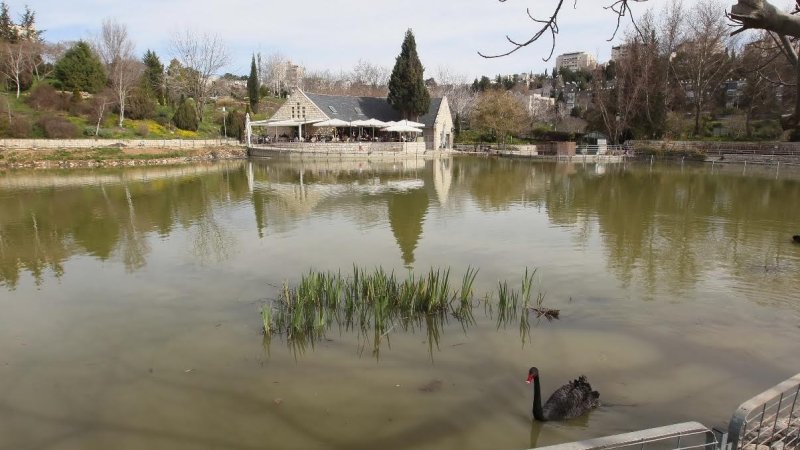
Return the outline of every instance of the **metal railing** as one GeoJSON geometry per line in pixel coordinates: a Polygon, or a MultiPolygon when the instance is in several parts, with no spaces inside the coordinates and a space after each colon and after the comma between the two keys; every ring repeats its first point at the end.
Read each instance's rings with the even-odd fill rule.
{"type": "Polygon", "coordinates": [[[698,422],[688,422],[610,436],[544,447],[538,447],[539,450],[588,450],[613,449],[662,450],[662,449],[679,450],[702,449],[713,450],[718,448],[718,441],[714,432],[698,422]]]}
{"type": "Polygon", "coordinates": [[[587,155],[624,155],[626,152],[626,148],[622,145],[578,145],[576,148],[576,156],[587,155]]]}
{"type": "Polygon", "coordinates": [[[715,429],[710,429],[698,422],[688,422],[604,437],[543,447],[539,450],[590,450],[625,449],[648,450],[689,450],[693,449],[722,450],[800,450],[800,374],[796,375],[741,404],[730,420],[727,432],[715,429]]]}
{"type": "Polygon", "coordinates": [[[765,391],[740,405],[730,421],[728,435],[731,450],[760,450],[764,446],[773,450],[789,450],[800,449],[800,381],[800,373],[793,377],[765,391]]]}

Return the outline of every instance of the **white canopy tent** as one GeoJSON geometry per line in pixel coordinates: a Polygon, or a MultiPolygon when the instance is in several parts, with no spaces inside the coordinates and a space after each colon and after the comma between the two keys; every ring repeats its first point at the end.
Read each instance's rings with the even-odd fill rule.
{"type": "Polygon", "coordinates": [[[407,133],[422,133],[423,131],[422,129],[406,125],[401,125],[397,124],[395,125],[391,125],[382,129],[382,131],[390,132],[407,133]]]}
{"type": "Polygon", "coordinates": [[[405,132],[422,133],[423,131],[422,129],[410,126],[402,125],[392,125],[381,129],[382,131],[393,132],[405,132]]]}
{"type": "Polygon", "coordinates": [[[249,143],[250,128],[255,126],[268,127],[275,127],[276,140],[277,138],[277,127],[298,127],[298,136],[302,137],[302,126],[305,125],[318,123],[322,121],[318,119],[284,119],[282,120],[276,120],[246,121],[248,125],[248,141],[249,143]]]}
{"type": "Polygon", "coordinates": [[[387,123],[373,118],[366,120],[360,120],[352,122],[352,126],[373,127],[371,128],[383,127],[387,126],[387,123]]]}
{"type": "Polygon", "coordinates": [[[311,126],[318,127],[346,127],[351,126],[351,122],[347,122],[343,120],[334,118],[335,119],[331,119],[315,123],[311,126]]]}
{"type": "Polygon", "coordinates": [[[352,126],[364,127],[373,129],[373,133],[372,136],[374,140],[374,129],[384,127],[388,124],[387,123],[374,118],[371,118],[366,120],[359,120],[351,122],[352,126]]]}
{"type": "Polygon", "coordinates": [[[399,121],[395,121],[387,122],[386,124],[390,126],[393,125],[399,125],[418,128],[423,128],[426,126],[422,123],[406,120],[401,120],[399,121]]]}

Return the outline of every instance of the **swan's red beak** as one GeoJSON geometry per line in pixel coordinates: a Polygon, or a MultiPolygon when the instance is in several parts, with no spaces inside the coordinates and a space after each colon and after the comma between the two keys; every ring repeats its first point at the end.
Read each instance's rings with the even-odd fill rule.
{"type": "Polygon", "coordinates": [[[525,382],[528,384],[532,383],[530,382],[536,377],[532,374],[529,374],[527,380],[525,382]]]}

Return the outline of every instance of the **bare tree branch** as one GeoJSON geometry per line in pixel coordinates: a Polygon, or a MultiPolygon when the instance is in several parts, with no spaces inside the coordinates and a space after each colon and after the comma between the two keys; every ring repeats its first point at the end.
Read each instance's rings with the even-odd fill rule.
{"type": "MultiPolygon", "coordinates": [[[[555,37],[558,31],[557,17],[565,0],[559,0],[552,15],[546,20],[542,20],[534,18],[529,9],[526,10],[528,17],[534,22],[543,24],[541,28],[530,38],[524,42],[516,42],[507,35],[506,38],[514,47],[507,52],[494,55],[488,55],[481,52],[477,53],[484,58],[496,58],[509,55],[530,44],[536,41],[549,30],[551,35],[551,49],[548,56],[542,60],[547,61],[553,56],[555,44],[555,37]]],[[[507,0],[498,0],[504,2],[507,0]]]]}

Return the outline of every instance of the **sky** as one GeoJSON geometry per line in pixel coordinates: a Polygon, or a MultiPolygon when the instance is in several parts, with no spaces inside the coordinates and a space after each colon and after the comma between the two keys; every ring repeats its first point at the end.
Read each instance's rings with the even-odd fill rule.
{"type": "MultiPolygon", "coordinates": [[[[142,0],[132,1],[110,0],[6,0],[16,21],[27,3],[36,14],[38,29],[44,30],[44,39],[53,42],[89,39],[98,33],[104,19],[114,19],[127,26],[138,53],[142,54],[148,49],[154,49],[165,64],[171,59],[170,40],[176,30],[190,29],[219,35],[227,45],[231,62],[221,71],[245,75],[249,72],[251,54],[260,53],[265,56],[277,52],[306,67],[307,71],[329,70],[333,72],[348,71],[361,59],[392,69],[406,30],[413,29],[426,78],[435,76],[441,67],[471,79],[478,76],[530,72],[539,73],[554,66],[556,54],[585,50],[602,62],[608,59],[612,45],[621,39],[610,42],[616,23],[616,14],[604,9],[612,0],[580,0],[568,1],[562,10],[553,59],[545,62],[551,43],[549,36],[509,56],[495,59],[484,59],[476,52],[499,53],[509,50],[505,35],[524,41],[534,32],[536,24],[527,17],[526,8],[537,18],[549,16],[555,0],[410,0],[397,1],[375,0],[267,0],[259,2],[239,0],[142,0]]],[[[649,8],[657,10],[666,2],[662,0],[652,0],[644,3],[631,3],[637,16],[649,8]]],[[[692,4],[697,0],[684,0],[684,4],[692,4]]]]}

